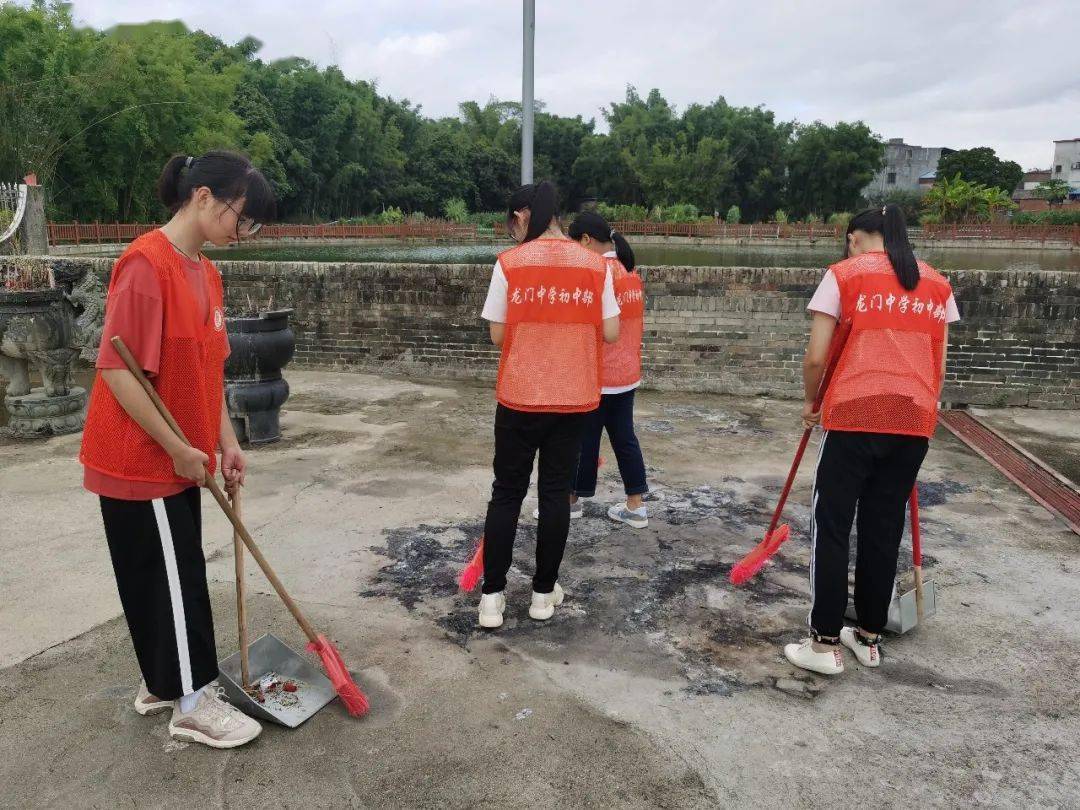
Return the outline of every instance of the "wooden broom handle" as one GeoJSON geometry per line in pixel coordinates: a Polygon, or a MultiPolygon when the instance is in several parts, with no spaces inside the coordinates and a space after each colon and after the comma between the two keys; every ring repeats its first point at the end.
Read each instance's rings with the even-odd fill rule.
{"type": "MultiPolygon", "coordinates": [[[[206,486],[248,549],[279,596],[311,642],[318,643],[318,635],[288,593],[274,571],[233,509],[213,475],[207,474],[206,479],[206,486]]],[[[131,353],[119,336],[115,336],[110,341],[130,372],[135,376],[159,413],[176,435],[188,446],[192,446],[131,353]]]]}
{"type": "MultiPolygon", "coordinates": [[[[245,590],[244,555],[244,547],[238,533],[234,529],[233,536],[237,612],[238,640],[240,652],[242,687],[246,690],[250,684],[250,677],[245,590]]],[[[241,516],[241,491],[239,487],[231,497],[231,505],[238,518],[241,516]]]]}

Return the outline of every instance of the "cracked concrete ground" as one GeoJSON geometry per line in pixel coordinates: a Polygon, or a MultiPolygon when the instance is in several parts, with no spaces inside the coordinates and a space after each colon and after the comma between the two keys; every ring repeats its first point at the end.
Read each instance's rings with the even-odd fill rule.
{"type": "MultiPolygon", "coordinates": [[[[551,622],[539,626],[527,619],[535,498],[526,502],[508,593],[507,624],[495,634],[475,628],[475,597],[456,594],[453,577],[474,548],[489,491],[493,402],[487,385],[433,384],[365,375],[293,371],[282,443],[253,451],[244,513],[262,547],[315,625],[335,639],[373,703],[369,717],[355,721],[335,702],[297,730],[269,727],[252,746],[222,753],[169,740],[164,716],[141,718],[129,707],[139,678],[115,590],[95,498],[81,490],[76,437],[0,444],[0,807],[115,807],[119,806],[466,807],[482,802],[515,807],[811,807],[869,795],[878,806],[1070,806],[1080,791],[1080,704],[1075,676],[1080,648],[1080,539],[950,435],[938,434],[921,475],[926,566],[939,587],[939,613],[923,627],[888,642],[883,668],[863,671],[849,655],[847,673],[832,681],[797,671],[784,661],[779,645],[800,637],[808,604],[806,525],[812,463],[805,464],[786,514],[794,535],[764,574],[740,590],[727,585],[728,568],[761,536],[799,435],[795,402],[644,391],[637,410],[652,488],[649,529],[635,531],[607,521],[603,506],[617,498],[617,472],[608,446],[599,495],[573,525],[562,576],[569,598],[551,622]]],[[[206,543],[220,655],[236,650],[230,532],[205,497],[206,543]]],[[[1080,447],[1074,414],[1003,411],[991,415],[998,427],[1020,426],[1035,452],[1050,446],[1066,466],[1080,447]]],[[[252,633],[272,631],[299,650],[304,640],[253,564],[247,565],[252,633]]]]}

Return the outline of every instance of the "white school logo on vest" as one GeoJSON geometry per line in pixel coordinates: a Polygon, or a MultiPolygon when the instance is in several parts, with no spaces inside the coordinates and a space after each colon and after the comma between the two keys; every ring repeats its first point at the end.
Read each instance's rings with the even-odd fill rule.
{"type": "Polygon", "coordinates": [[[221,331],[224,327],[224,317],[222,309],[219,307],[215,307],[214,314],[214,327],[216,331],[221,331]]]}

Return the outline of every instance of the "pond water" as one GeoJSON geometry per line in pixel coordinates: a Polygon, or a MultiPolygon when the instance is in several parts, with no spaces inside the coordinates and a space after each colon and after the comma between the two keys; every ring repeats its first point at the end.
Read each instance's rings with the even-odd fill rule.
{"type": "MultiPolygon", "coordinates": [[[[501,244],[374,244],[296,244],[254,245],[207,251],[214,259],[326,262],[476,263],[483,264],[493,263],[498,253],[508,246],[501,244]]],[[[761,267],[824,267],[840,259],[840,247],[830,242],[812,247],[758,246],[672,245],[642,244],[633,246],[640,265],[740,266],[761,267]]],[[[1080,271],[1080,251],[953,248],[929,248],[916,249],[917,255],[943,271],[966,269],[1026,271],[1041,270],[1080,271]]]]}

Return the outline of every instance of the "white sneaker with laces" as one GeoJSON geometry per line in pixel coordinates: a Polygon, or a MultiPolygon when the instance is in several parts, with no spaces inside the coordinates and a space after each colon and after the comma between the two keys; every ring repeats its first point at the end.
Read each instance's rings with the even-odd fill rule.
{"type": "Polygon", "coordinates": [[[881,655],[878,642],[871,644],[864,641],[862,636],[854,627],[844,626],[840,633],[841,643],[855,654],[860,664],[866,667],[879,667],[881,663],[881,655]]]}
{"type": "Polygon", "coordinates": [[[174,739],[201,744],[220,749],[234,748],[245,744],[258,737],[262,729],[260,724],[223,700],[224,688],[208,686],[203,689],[195,706],[189,713],[181,711],[179,701],[175,702],[169,726],[169,734],[174,739]]]}
{"type": "Polygon", "coordinates": [[[151,694],[148,690],[144,681],[141,681],[138,690],[136,698],[134,702],[134,708],[140,715],[147,716],[153,715],[167,711],[173,708],[174,701],[161,699],[151,694]]]}
{"type": "Polygon", "coordinates": [[[648,521],[646,508],[644,505],[634,510],[629,509],[625,504],[618,504],[611,506],[608,510],[608,517],[616,521],[622,522],[634,528],[640,529],[648,527],[648,521]]]}
{"type": "Polygon", "coordinates": [[[564,592],[560,585],[556,583],[552,592],[545,594],[533,591],[529,614],[532,619],[539,621],[549,620],[553,615],[556,607],[562,604],[564,599],[564,592]]]}
{"type": "MultiPolygon", "coordinates": [[[[580,498],[578,501],[570,505],[570,520],[580,519],[583,515],[583,502],[580,498]]],[[[539,519],[539,508],[537,507],[532,511],[533,518],[537,520],[539,519]]]]}
{"type": "Polygon", "coordinates": [[[837,675],[843,673],[844,667],[842,648],[838,645],[826,652],[817,652],[813,650],[811,638],[807,638],[798,643],[787,644],[784,648],[784,654],[789,662],[803,669],[825,675],[837,675]]]}
{"type": "Polygon", "coordinates": [[[506,603],[504,591],[491,594],[482,594],[479,605],[478,620],[480,626],[489,629],[499,628],[503,623],[503,615],[506,603]]]}

